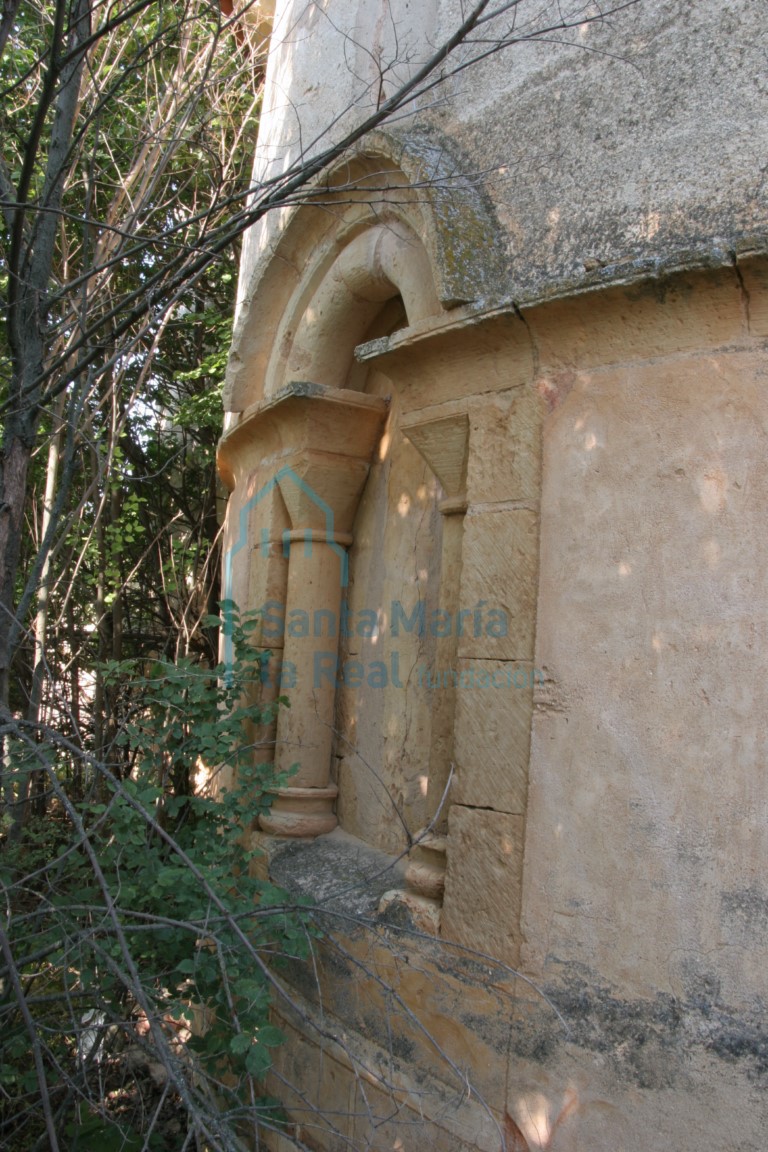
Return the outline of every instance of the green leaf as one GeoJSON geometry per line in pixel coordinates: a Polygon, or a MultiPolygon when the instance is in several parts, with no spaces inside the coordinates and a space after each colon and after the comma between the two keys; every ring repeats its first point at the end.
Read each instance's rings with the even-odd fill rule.
{"type": "Polygon", "coordinates": [[[266,1025],[259,1029],[255,1039],[257,1043],[265,1045],[268,1047],[276,1047],[282,1044],[286,1038],[283,1032],[277,1027],[270,1025],[266,1025]]]}
{"type": "Polygon", "coordinates": [[[249,1050],[253,1042],[251,1036],[245,1033],[240,1033],[232,1037],[230,1044],[230,1051],[234,1054],[241,1055],[249,1050]]]}
{"type": "Polygon", "coordinates": [[[246,1056],[245,1064],[248,1072],[254,1077],[259,1078],[264,1076],[271,1066],[272,1060],[269,1051],[266,1047],[253,1045],[249,1050],[246,1056]]]}
{"type": "Polygon", "coordinates": [[[180,867],[164,867],[157,873],[156,882],[160,887],[172,887],[176,885],[185,878],[185,871],[180,867]]]}

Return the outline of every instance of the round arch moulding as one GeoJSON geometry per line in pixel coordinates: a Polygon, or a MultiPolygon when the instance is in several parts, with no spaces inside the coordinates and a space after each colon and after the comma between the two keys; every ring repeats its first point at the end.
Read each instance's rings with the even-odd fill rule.
{"type": "Polygon", "coordinates": [[[305,203],[294,209],[275,242],[262,255],[254,269],[236,322],[224,396],[225,411],[238,413],[300,379],[332,387],[343,387],[355,348],[386,301],[401,295],[409,326],[439,316],[454,307],[495,298],[507,275],[500,232],[490,201],[451,145],[431,131],[413,130],[398,136],[377,131],[308,189],[305,203]]]}

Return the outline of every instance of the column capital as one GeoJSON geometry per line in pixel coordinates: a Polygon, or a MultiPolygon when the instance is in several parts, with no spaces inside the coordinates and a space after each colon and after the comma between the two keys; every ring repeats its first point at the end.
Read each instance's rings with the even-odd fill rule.
{"type": "MultiPolygon", "coordinates": [[[[276,479],[292,470],[306,485],[314,487],[313,479],[303,475],[311,461],[318,484],[329,488],[328,497],[334,498],[334,486],[322,478],[334,472],[360,473],[360,464],[367,470],[386,418],[389,405],[388,400],[347,389],[335,389],[308,382],[293,382],[287,388],[247,409],[236,424],[227,431],[219,443],[217,460],[220,473],[230,489],[234,488],[241,475],[246,475],[259,465],[273,464],[276,479]]],[[[306,527],[303,523],[293,523],[294,528],[306,527]]],[[[338,514],[343,515],[346,509],[339,507],[338,514]]]]}

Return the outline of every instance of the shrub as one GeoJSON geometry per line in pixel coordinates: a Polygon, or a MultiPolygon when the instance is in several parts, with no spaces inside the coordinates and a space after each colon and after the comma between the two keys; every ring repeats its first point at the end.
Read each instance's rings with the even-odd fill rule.
{"type": "Polygon", "coordinates": [[[11,1149],[62,1148],[104,1152],[116,1149],[242,1148],[246,1133],[280,1123],[279,1109],[260,1087],[282,1033],[269,1022],[271,997],[279,958],[306,956],[312,933],[303,909],[256,874],[247,830],[269,803],[269,789],[281,784],[268,765],[254,764],[252,733],[274,714],[254,702],[264,660],[248,643],[254,618],[240,618],[230,603],[223,618],[234,652],[229,666],[209,669],[187,658],[142,669],[130,663],[109,666],[107,674],[122,685],[126,716],[118,738],[129,754],[130,774],[121,780],[107,765],[88,762],[92,785],[85,801],[67,794],[63,765],[78,752],[49,733],[47,741],[17,725],[6,736],[7,756],[15,772],[43,771],[53,796],[47,820],[30,823],[19,841],[5,845],[1,874],[5,903],[0,970],[0,1146],[11,1149]],[[195,775],[207,778],[202,792],[194,787],[195,775]]]}

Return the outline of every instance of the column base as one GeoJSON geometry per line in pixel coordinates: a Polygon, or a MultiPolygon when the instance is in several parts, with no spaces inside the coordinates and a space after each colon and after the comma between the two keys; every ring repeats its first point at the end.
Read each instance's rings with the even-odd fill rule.
{"type": "Polygon", "coordinates": [[[258,817],[260,829],[273,835],[288,837],[315,837],[332,831],[337,826],[337,818],[332,808],[339,791],[335,785],[329,785],[321,788],[287,787],[271,790],[274,799],[269,812],[258,817]]]}
{"type": "Polygon", "coordinates": [[[441,902],[445,888],[446,854],[447,846],[445,836],[433,833],[427,833],[420,838],[418,844],[411,850],[405,876],[409,891],[417,895],[441,902]]]}

